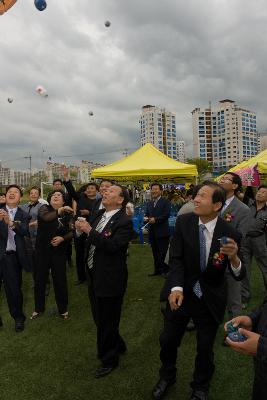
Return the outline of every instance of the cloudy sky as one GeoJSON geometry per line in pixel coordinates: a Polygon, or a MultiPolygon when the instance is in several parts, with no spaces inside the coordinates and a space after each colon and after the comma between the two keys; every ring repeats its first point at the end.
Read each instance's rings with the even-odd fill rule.
{"type": "Polygon", "coordinates": [[[0,158],[4,165],[24,169],[28,168],[28,160],[23,158],[31,153],[33,167],[41,167],[50,156],[56,162],[76,163],[83,159],[102,162],[111,162],[122,157],[123,148],[136,149],[139,144],[139,117],[142,105],[149,104],[160,106],[176,113],[178,137],[186,141],[187,156],[192,155],[192,140],[191,111],[197,106],[205,106],[227,97],[257,112],[259,130],[266,130],[267,126],[267,5],[266,0],[106,0],[47,0],[47,9],[41,13],[34,7],[33,0],[19,0],[5,15],[0,16],[0,158]],[[37,85],[43,85],[50,95],[46,99],[34,93],[37,85]],[[107,19],[112,23],[108,29],[104,24],[107,19]],[[7,97],[14,100],[12,104],[8,104],[7,97]],[[87,115],[92,109],[94,116],[87,115]]]}

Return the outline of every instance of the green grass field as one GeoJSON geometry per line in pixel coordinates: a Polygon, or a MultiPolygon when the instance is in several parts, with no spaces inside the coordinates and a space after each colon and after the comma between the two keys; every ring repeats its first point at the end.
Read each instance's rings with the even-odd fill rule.
{"type": "MultiPolygon", "coordinates": [[[[47,313],[41,318],[32,322],[29,318],[33,309],[32,277],[28,274],[24,275],[24,301],[27,318],[25,331],[19,334],[14,332],[14,323],[8,313],[5,297],[1,294],[0,314],[3,318],[4,326],[0,331],[0,399],[7,400],[110,400],[114,399],[129,400],[151,399],[151,390],[158,378],[159,358],[159,348],[158,339],[162,324],[159,299],[159,292],[164,280],[160,277],[146,277],[152,270],[152,259],[150,249],[147,245],[132,245],[130,249],[129,264],[129,282],[122,315],[121,332],[128,345],[128,352],[121,358],[120,367],[107,377],[98,380],[94,379],[94,371],[98,365],[95,342],[96,332],[90,313],[86,286],[79,287],[72,285],[76,279],[75,268],[68,269],[71,320],[63,321],[56,315],[49,315],[49,309],[56,307],[52,289],[47,302],[47,313]]],[[[215,352],[216,371],[212,383],[210,394],[210,400],[250,400],[251,388],[253,377],[252,359],[234,352],[230,349],[222,347],[223,328],[221,328],[217,337],[215,352]]],[[[166,398],[170,400],[186,400],[190,398],[190,382],[193,368],[195,352],[195,332],[185,334],[182,346],[179,351],[177,383],[170,390],[166,398]]],[[[252,279],[253,291],[253,300],[250,309],[260,303],[263,296],[262,280],[257,268],[254,266],[252,279]]]]}

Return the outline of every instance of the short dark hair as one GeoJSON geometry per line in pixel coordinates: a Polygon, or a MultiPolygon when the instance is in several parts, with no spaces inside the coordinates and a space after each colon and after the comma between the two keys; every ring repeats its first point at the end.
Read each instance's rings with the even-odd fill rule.
{"type": "Polygon", "coordinates": [[[192,192],[192,196],[193,200],[195,198],[197,194],[199,189],[203,186],[202,184],[198,184],[196,185],[195,185],[191,188],[192,192]]]}
{"type": "Polygon", "coordinates": [[[267,189],[267,185],[260,185],[258,188],[259,191],[261,188],[267,189]]]}
{"type": "Polygon", "coordinates": [[[56,189],[50,192],[49,193],[47,197],[47,201],[50,205],[51,199],[51,198],[53,195],[53,194],[57,193],[61,193],[62,195],[63,201],[65,205],[66,199],[65,193],[62,190],[58,189],[56,189]]]}
{"type": "Polygon", "coordinates": [[[2,192],[0,192],[0,196],[6,196],[6,193],[2,192]]]}
{"type": "Polygon", "coordinates": [[[115,184],[114,181],[113,181],[109,179],[102,179],[100,183],[100,185],[104,182],[108,182],[112,184],[110,185],[114,185],[115,184]]]}
{"type": "Polygon", "coordinates": [[[161,191],[163,190],[163,188],[162,184],[154,182],[154,184],[153,182],[150,186],[151,190],[154,186],[158,186],[161,191]]]}
{"type": "Polygon", "coordinates": [[[234,193],[237,193],[240,189],[241,187],[242,189],[242,182],[241,177],[237,174],[233,172],[226,172],[225,175],[231,175],[233,177],[232,182],[233,184],[237,184],[239,186],[235,189],[234,193]]]}
{"type": "Polygon", "coordinates": [[[7,193],[11,188],[15,188],[19,190],[19,191],[22,198],[23,194],[21,187],[15,184],[12,184],[6,187],[6,195],[7,193]]]}
{"type": "Polygon", "coordinates": [[[93,182],[90,182],[85,185],[84,186],[84,190],[85,190],[90,186],[94,186],[97,191],[99,190],[99,187],[97,183],[93,182]]]}
{"type": "Polygon", "coordinates": [[[125,209],[127,204],[130,200],[129,195],[127,188],[123,186],[118,184],[114,184],[114,186],[116,186],[120,188],[121,189],[121,193],[120,191],[119,196],[123,198],[122,207],[123,208],[125,209]]]}
{"type": "Polygon", "coordinates": [[[60,182],[62,186],[63,184],[63,183],[62,179],[58,178],[57,178],[53,180],[53,186],[56,182],[60,182]]]}
{"type": "Polygon", "coordinates": [[[204,186],[208,186],[214,189],[214,191],[212,197],[212,203],[214,204],[221,201],[222,205],[219,211],[222,209],[225,203],[226,199],[226,193],[223,187],[216,182],[207,180],[202,183],[198,189],[199,190],[200,188],[204,186]]]}
{"type": "Polygon", "coordinates": [[[37,190],[40,196],[41,194],[41,189],[40,188],[36,186],[32,186],[29,190],[30,193],[32,189],[33,190],[37,190]]]}

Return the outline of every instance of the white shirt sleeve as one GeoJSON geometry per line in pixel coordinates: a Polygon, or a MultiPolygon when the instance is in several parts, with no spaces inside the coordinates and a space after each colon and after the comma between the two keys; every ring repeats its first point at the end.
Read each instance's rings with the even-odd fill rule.
{"type": "Polygon", "coordinates": [[[183,292],[183,288],[181,287],[173,287],[171,290],[171,292],[175,291],[179,291],[183,292]]]}
{"type": "Polygon", "coordinates": [[[231,268],[234,274],[234,275],[238,277],[240,275],[241,267],[241,260],[238,267],[239,268],[234,268],[231,263],[231,268]]]}

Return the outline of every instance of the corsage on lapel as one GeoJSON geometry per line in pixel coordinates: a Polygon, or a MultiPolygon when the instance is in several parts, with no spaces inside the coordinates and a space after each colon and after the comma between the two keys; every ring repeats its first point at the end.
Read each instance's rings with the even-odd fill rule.
{"type": "Polygon", "coordinates": [[[217,252],[213,255],[212,262],[213,266],[216,268],[220,268],[222,266],[225,259],[225,255],[221,253],[217,252]]]}
{"type": "Polygon", "coordinates": [[[231,222],[234,218],[234,216],[229,212],[227,212],[224,216],[224,220],[227,222],[231,222]]]}
{"type": "Polygon", "coordinates": [[[108,237],[111,236],[112,232],[110,229],[107,229],[103,231],[102,234],[104,237],[108,237]]]}

